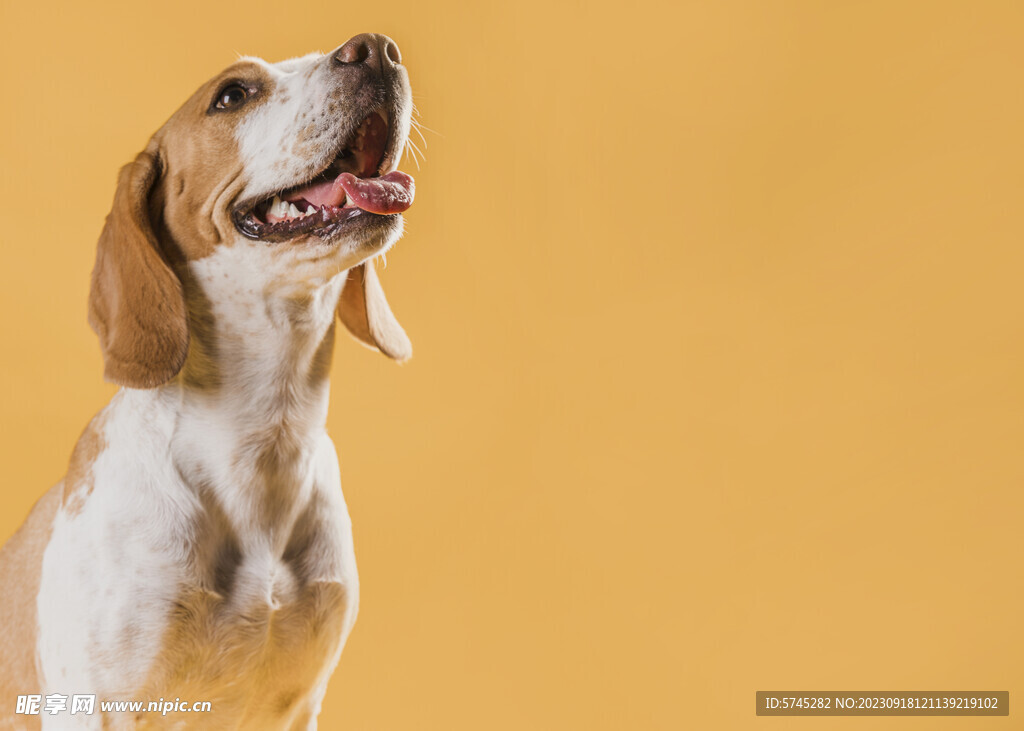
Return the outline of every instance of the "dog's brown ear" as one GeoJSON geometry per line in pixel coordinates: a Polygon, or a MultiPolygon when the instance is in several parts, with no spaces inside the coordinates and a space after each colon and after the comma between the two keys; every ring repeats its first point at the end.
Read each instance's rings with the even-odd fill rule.
{"type": "Polygon", "coordinates": [[[167,382],[180,371],[187,353],[189,340],[185,305],[181,282],[163,257],[150,220],[148,198],[160,171],[156,154],[146,151],[139,154],[134,161],[122,168],[112,208],[99,239],[89,298],[89,323],[99,337],[104,359],[106,379],[120,385],[136,388],[151,388],[167,382]]]}
{"type": "Polygon", "coordinates": [[[400,362],[407,360],[412,354],[412,346],[406,334],[390,309],[371,260],[350,269],[337,308],[339,317],[351,334],[363,343],[400,362]]]}

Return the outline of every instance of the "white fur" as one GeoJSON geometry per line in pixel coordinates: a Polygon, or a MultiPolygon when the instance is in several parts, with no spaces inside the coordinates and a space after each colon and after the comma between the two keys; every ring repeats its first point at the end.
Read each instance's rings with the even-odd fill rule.
{"type": "Polygon", "coordinates": [[[238,131],[239,148],[247,168],[247,183],[241,197],[265,195],[276,190],[282,180],[301,180],[326,164],[330,146],[321,144],[323,156],[296,155],[298,132],[311,125],[316,129],[314,141],[326,141],[336,125],[328,121],[322,99],[328,84],[320,63],[322,56],[312,54],[280,64],[268,64],[259,59],[248,57],[243,59],[262,65],[270,74],[275,86],[272,99],[243,122],[238,131]]]}

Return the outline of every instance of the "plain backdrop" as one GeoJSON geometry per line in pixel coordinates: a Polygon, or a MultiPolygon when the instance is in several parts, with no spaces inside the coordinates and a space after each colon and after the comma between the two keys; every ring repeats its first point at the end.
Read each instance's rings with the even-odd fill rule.
{"type": "MultiPolygon", "coordinates": [[[[402,368],[342,337],[336,347],[328,428],[338,446],[362,581],[361,613],[325,702],[320,728],[361,730],[884,729],[967,729],[981,722],[961,719],[766,719],[753,716],[756,690],[1007,690],[1021,698],[1024,435],[1023,246],[1024,6],[1011,2],[432,2],[297,3],[214,2],[2,2],[0,9],[0,380],[2,384],[0,538],[10,536],[41,492],[60,478],[78,433],[115,390],[102,382],[100,350],[84,318],[94,248],[119,169],[197,86],[243,53],[276,60],[335,47],[363,30],[387,33],[400,44],[426,133],[426,162],[403,164],[417,179],[417,200],[381,280],[413,343],[416,356],[402,368]]],[[[1011,728],[1013,717],[983,721],[986,728],[1011,728]]]]}

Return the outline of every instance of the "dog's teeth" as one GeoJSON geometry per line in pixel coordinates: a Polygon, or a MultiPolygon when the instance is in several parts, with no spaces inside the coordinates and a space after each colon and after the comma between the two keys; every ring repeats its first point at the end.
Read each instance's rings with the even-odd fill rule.
{"type": "Polygon", "coordinates": [[[316,213],[317,211],[316,207],[315,207],[311,204],[309,204],[306,212],[305,215],[311,215],[316,213]]]}
{"type": "Polygon", "coordinates": [[[298,208],[293,203],[289,203],[287,211],[287,216],[295,218],[299,217],[302,215],[298,208]]]}
{"type": "Polygon", "coordinates": [[[270,208],[268,214],[272,215],[277,218],[286,218],[288,211],[287,204],[275,195],[270,208]]]}

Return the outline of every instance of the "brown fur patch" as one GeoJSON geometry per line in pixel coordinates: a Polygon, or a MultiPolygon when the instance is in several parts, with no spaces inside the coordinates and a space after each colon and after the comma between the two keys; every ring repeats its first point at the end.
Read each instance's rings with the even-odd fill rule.
{"type": "Polygon", "coordinates": [[[274,95],[275,81],[259,64],[243,61],[230,67],[200,87],[154,136],[150,144],[157,150],[163,165],[165,179],[186,179],[187,185],[158,185],[150,211],[161,216],[158,223],[154,214],[154,225],[162,244],[171,256],[183,260],[195,261],[209,255],[217,245],[233,237],[235,232],[229,208],[243,187],[244,165],[237,148],[235,130],[252,111],[268,101],[274,95]],[[239,81],[260,90],[237,110],[210,110],[217,93],[228,80],[239,81]]]}
{"type": "Polygon", "coordinates": [[[122,169],[113,205],[98,243],[89,301],[89,322],[99,337],[105,363],[105,375],[111,382],[136,388],[150,388],[166,382],[180,370],[187,354],[188,334],[181,284],[162,252],[150,222],[148,198],[158,176],[160,162],[153,151],[145,151],[122,169]]]}
{"type": "Polygon", "coordinates": [[[36,645],[38,632],[37,599],[41,575],[43,554],[48,543],[54,518],[60,504],[63,483],[58,483],[39,499],[22,526],[0,551],[0,659],[0,728],[40,729],[40,716],[14,716],[17,695],[36,694],[42,691],[37,669],[36,645]]]}
{"type": "Polygon", "coordinates": [[[107,447],[103,432],[106,421],[106,411],[103,410],[93,418],[82,433],[75,447],[70,460],[67,474],[65,478],[61,503],[66,513],[71,516],[77,516],[84,507],[86,500],[93,490],[94,484],[92,467],[97,457],[107,447]]]}
{"type": "Polygon", "coordinates": [[[324,338],[319,345],[311,363],[307,381],[310,386],[319,386],[325,383],[329,377],[333,356],[336,328],[333,320],[324,338]]]}
{"type": "Polygon", "coordinates": [[[407,360],[412,354],[411,344],[389,307],[375,271],[373,260],[350,269],[337,306],[338,317],[354,337],[367,345],[400,362],[407,360]]]}
{"type": "Polygon", "coordinates": [[[210,701],[215,713],[224,718],[236,718],[244,714],[240,728],[245,728],[288,713],[299,715],[304,712],[295,705],[304,699],[301,692],[292,700],[287,695],[268,692],[282,676],[294,679],[296,689],[312,687],[323,664],[341,639],[344,616],[351,600],[344,587],[334,582],[314,582],[304,586],[296,600],[278,609],[252,607],[245,611],[246,632],[239,633],[237,611],[220,595],[207,589],[193,588],[181,593],[170,616],[170,625],[163,638],[162,661],[139,692],[140,697],[195,697],[210,701]],[[252,696],[242,698],[225,686],[212,690],[212,679],[245,677],[252,696]],[[317,636],[321,641],[310,645],[305,639],[317,636]]]}
{"type": "Polygon", "coordinates": [[[197,390],[217,390],[222,384],[217,349],[217,335],[211,301],[194,281],[186,278],[185,283],[186,298],[189,312],[190,344],[190,352],[181,374],[182,382],[190,388],[197,390]]]}

